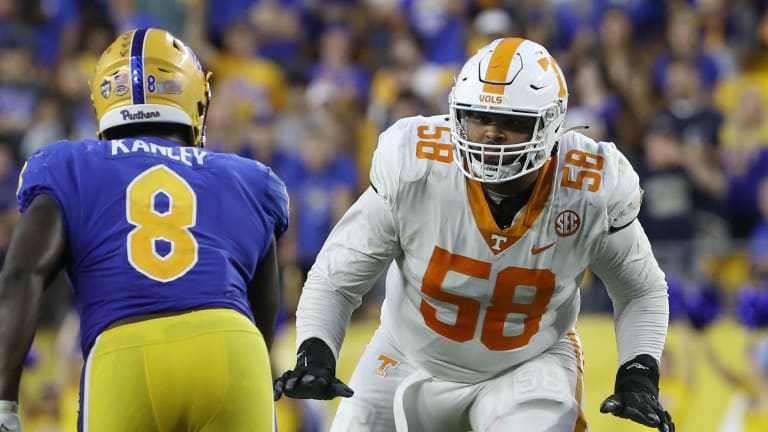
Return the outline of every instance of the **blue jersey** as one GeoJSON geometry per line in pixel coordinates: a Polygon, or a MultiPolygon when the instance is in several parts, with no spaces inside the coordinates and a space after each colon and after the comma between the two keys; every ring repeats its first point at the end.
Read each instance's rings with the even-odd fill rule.
{"type": "Polygon", "coordinates": [[[148,313],[224,307],[234,309],[253,319],[247,297],[247,285],[271,243],[273,233],[279,237],[286,229],[288,221],[288,198],[283,182],[267,167],[255,161],[198,148],[186,147],[157,137],[106,141],[63,141],[44,148],[27,160],[19,181],[18,200],[22,213],[37,195],[46,194],[57,200],[65,222],[68,247],[67,273],[72,283],[81,320],[81,346],[86,357],[98,335],[112,322],[125,317],[148,313]]]}

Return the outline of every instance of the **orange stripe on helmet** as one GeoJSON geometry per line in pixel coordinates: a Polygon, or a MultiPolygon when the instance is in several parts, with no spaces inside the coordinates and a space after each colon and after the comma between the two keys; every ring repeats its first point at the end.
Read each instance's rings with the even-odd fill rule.
{"type": "Polygon", "coordinates": [[[563,78],[560,69],[555,60],[552,56],[550,56],[551,62],[551,66],[555,73],[559,85],[559,89],[558,98],[562,98],[566,96],[566,90],[563,78]]]}
{"type": "MultiPolygon", "coordinates": [[[[510,64],[519,47],[524,40],[521,38],[504,38],[498,43],[494,49],[488,65],[484,81],[491,82],[506,82],[510,64]]],[[[488,93],[500,94],[504,94],[504,85],[485,84],[482,91],[488,93]]]]}
{"type": "Polygon", "coordinates": [[[552,56],[547,57],[543,57],[538,60],[538,65],[539,64],[545,72],[550,67],[552,67],[557,79],[559,86],[559,90],[558,97],[562,98],[566,95],[566,91],[562,75],[558,66],[555,60],[552,56]]]}

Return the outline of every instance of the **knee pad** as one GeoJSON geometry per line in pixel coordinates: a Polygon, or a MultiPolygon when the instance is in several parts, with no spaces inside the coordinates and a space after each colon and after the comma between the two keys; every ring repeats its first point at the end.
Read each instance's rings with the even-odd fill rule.
{"type": "Polygon", "coordinates": [[[547,432],[558,432],[573,431],[579,415],[580,406],[573,400],[562,400],[538,398],[533,398],[517,404],[512,410],[502,414],[492,421],[490,430],[508,431],[513,430],[525,430],[547,432]]]}
{"type": "Polygon", "coordinates": [[[330,432],[346,432],[350,431],[369,432],[374,432],[373,426],[376,413],[374,407],[365,402],[353,399],[343,399],[337,410],[330,432]]]}

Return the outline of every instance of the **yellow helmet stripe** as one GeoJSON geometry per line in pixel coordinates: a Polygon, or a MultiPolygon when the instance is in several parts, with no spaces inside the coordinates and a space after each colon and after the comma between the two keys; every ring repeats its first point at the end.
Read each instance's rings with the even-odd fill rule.
{"type": "Polygon", "coordinates": [[[144,48],[147,28],[135,30],[131,45],[130,59],[132,90],[132,100],[133,104],[145,104],[144,73],[144,48]]]}
{"type": "Polygon", "coordinates": [[[486,74],[483,79],[486,83],[483,87],[483,92],[489,93],[500,94],[504,94],[504,86],[491,84],[487,82],[504,83],[508,81],[507,76],[512,59],[524,39],[520,38],[503,38],[496,46],[488,64],[486,74]]]}

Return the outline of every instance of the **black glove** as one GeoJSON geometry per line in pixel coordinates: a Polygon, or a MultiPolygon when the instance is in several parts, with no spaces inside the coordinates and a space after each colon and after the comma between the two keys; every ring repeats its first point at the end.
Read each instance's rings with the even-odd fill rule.
{"type": "Polygon", "coordinates": [[[651,355],[642,354],[622,365],[617,372],[614,394],[610,396],[601,404],[600,409],[602,413],[611,413],[616,416],[628,419],[647,426],[657,428],[662,432],[675,432],[675,427],[670,415],[661,405],[658,400],[658,388],[659,374],[657,362],[651,355]]]}
{"type": "Polygon", "coordinates": [[[344,383],[335,377],[335,371],[336,361],[330,348],[321,340],[317,338],[311,338],[301,343],[298,350],[296,367],[286,372],[274,381],[273,394],[275,402],[284,393],[289,397],[301,399],[314,399],[329,400],[338,396],[349,397],[353,395],[354,391],[344,383]]]}

